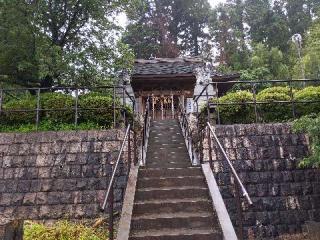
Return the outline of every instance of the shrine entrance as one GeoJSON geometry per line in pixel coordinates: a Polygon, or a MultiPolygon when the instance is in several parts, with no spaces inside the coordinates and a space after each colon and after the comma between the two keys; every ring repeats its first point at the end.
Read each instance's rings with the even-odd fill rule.
{"type": "Polygon", "coordinates": [[[175,119],[176,117],[177,110],[179,105],[179,98],[178,96],[170,95],[162,95],[156,96],[152,95],[150,98],[151,108],[152,112],[151,113],[154,120],[175,119]]]}

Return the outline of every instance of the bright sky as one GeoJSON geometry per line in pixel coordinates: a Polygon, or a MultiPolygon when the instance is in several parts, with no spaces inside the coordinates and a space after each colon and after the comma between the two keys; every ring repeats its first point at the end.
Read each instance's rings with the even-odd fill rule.
{"type": "Polygon", "coordinates": [[[211,6],[215,6],[219,4],[220,3],[224,3],[227,1],[225,0],[208,0],[211,5],[211,6]]]}
{"type": "MultiPolygon", "coordinates": [[[[122,13],[117,16],[118,23],[119,21],[120,26],[125,27],[126,27],[127,23],[127,18],[125,14],[123,13],[122,13]]],[[[213,7],[219,4],[220,3],[224,3],[227,1],[225,0],[208,0],[211,6],[213,7]]]]}

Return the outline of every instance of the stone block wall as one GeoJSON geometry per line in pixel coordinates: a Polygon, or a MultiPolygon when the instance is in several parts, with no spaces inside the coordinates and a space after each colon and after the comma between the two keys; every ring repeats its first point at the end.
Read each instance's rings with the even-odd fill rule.
{"type": "MultiPolygon", "coordinates": [[[[309,151],[308,147],[309,143],[306,135],[293,133],[290,124],[254,124],[248,125],[216,126],[216,133],[239,174],[253,201],[253,207],[242,203],[243,211],[243,221],[246,238],[253,239],[273,239],[277,236],[286,233],[293,233],[300,232],[304,223],[309,220],[320,221],[320,170],[312,169],[302,169],[298,167],[299,160],[308,155],[309,151]]],[[[217,146],[215,142],[212,143],[213,149],[212,156],[215,175],[228,210],[235,225],[238,225],[235,195],[231,177],[230,170],[217,146]]],[[[204,159],[208,162],[208,146],[204,150],[204,159]]]]}
{"type": "MultiPolygon", "coordinates": [[[[98,217],[102,214],[99,209],[103,201],[112,171],[110,163],[117,157],[124,134],[124,130],[109,130],[103,131],[44,132],[21,134],[0,134],[0,226],[16,220],[52,220],[64,218],[78,219],[98,217]]],[[[120,207],[126,183],[127,170],[125,161],[121,162],[115,186],[115,196],[116,206],[120,207]]],[[[128,153],[126,148],[123,159],[124,161],[128,153]]]]}

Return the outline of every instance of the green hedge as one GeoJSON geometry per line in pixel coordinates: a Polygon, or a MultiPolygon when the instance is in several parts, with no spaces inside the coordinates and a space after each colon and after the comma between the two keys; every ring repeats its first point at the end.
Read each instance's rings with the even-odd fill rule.
{"type": "MultiPolygon", "coordinates": [[[[92,110],[81,110],[80,115],[80,120],[83,122],[87,121],[94,122],[95,122],[100,125],[107,127],[111,127],[112,125],[114,116],[113,115],[114,111],[113,110],[113,101],[112,97],[103,95],[100,95],[96,93],[90,93],[80,97],[79,106],[84,109],[94,109],[92,110]]],[[[116,112],[116,120],[119,121],[120,116],[120,112],[118,109],[116,112]]],[[[118,102],[117,101],[116,107],[120,106],[118,102]]]]}
{"type": "MultiPolygon", "coordinates": [[[[70,124],[73,124],[75,119],[75,99],[71,94],[57,93],[51,93],[44,93],[40,95],[40,106],[41,110],[39,116],[40,121],[39,126],[45,129],[55,129],[55,126],[62,126],[62,128],[72,128],[70,124]]],[[[78,116],[78,123],[86,128],[89,126],[93,126],[101,128],[108,128],[112,127],[113,121],[113,100],[111,96],[101,93],[90,93],[79,96],[78,108],[84,108],[84,110],[79,109],[78,116]]],[[[37,101],[36,96],[26,95],[19,99],[14,99],[6,102],[3,106],[4,113],[0,115],[0,131],[6,129],[10,130],[19,129],[31,129],[36,120],[36,113],[37,101]],[[14,112],[18,110],[26,110],[26,112],[14,112]]],[[[122,107],[119,101],[116,101],[116,122],[118,125],[122,123],[121,112],[120,108],[122,107]]],[[[130,112],[128,106],[125,110],[131,118],[133,114],[130,112]]]]}
{"type": "Polygon", "coordinates": [[[219,106],[219,113],[221,121],[224,124],[241,123],[249,123],[253,121],[254,117],[253,110],[253,106],[251,105],[241,104],[247,102],[252,102],[253,100],[253,94],[248,91],[236,91],[238,92],[233,92],[219,98],[219,104],[223,104],[219,106]],[[228,104],[230,103],[235,103],[235,105],[222,105],[224,104],[228,104]]]}
{"type": "MultiPolygon", "coordinates": [[[[307,87],[295,93],[295,100],[298,101],[320,101],[320,87],[307,87]]],[[[296,106],[296,111],[298,116],[302,116],[320,112],[320,102],[315,102],[317,103],[297,103],[296,106]]]]}
{"type": "Polygon", "coordinates": [[[70,95],[59,93],[45,93],[41,95],[41,105],[40,103],[41,108],[46,110],[48,111],[43,111],[42,114],[43,119],[48,120],[59,123],[73,123],[75,118],[75,112],[73,109],[75,105],[75,103],[74,98],[70,95]],[[60,110],[53,110],[55,109],[62,109],[60,110]],[[61,110],[64,109],[66,110],[61,110]]]}
{"type": "MultiPolygon", "coordinates": [[[[267,104],[257,104],[257,109],[259,121],[268,123],[290,121],[293,119],[291,98],[291,91],[289,87],[283,87],[279,86],[277,87],[269,87],[257,93],[256,100],[259,102],[267,102],[267,104]],[[274,103],[279,101],[289,101],[289,103],[274,103]]],[[[222,124],[245,123],[255,123],[255,118],[254,105],[237,104],[231,106],[219,105],[219,109],[220,119],[222,124]]],[[[295,101],[320,101],[320,87],[309,87],[302,89],[293,89],[293,96],[295,101]]],[[[230,92],[218,99],[219,103],[238,103],[253,102],[253,95],[248,91],[238,91],[234,92],[230,92]]],[[[295,109],[296,117],[299,117],[307,115],[320,113],[320,102],[316,103],[295,103],[295,109]]],[[[206,115],[206,108],[202,108],[202,115],[206,115]]],[[[209,100],[214,103],[218,100],[209,100]]]]}
{"type": "Polygon", "coordinates": [[[265,89],[258,93],[256,98],[258,102],[267,102],[271,104],[262,104],[258,105],[258,111],[261,119],[265,122],[282,122],[292,118],[292,107],[291,103],[273,103],[276,101],[289,101],[291,100],[290,93],[290,88],[288,87],[273,87],[265,89]]]}
{"type": "Polygon", "coordinates": [[[24,124],[32,122],[35,122],[36,118],[36,113],[35,109],[37,104],[36,99],[34,96],[26,95],[19,99],[15,99],[8,102],[4,104],[3,109],[5,112],[1,115],[0,119],[2,123],[7,124],[24,124]]]}

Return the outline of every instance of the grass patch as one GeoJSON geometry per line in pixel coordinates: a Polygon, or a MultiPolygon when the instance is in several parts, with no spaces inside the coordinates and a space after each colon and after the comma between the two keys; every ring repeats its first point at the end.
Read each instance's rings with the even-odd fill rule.
{"type": "Polygon", "coordinates": [[[38,130],[35,124],[29,124],[31,123],[12,125],[0,124],[0,132],[17,132],[24,133],[38,131],[62,131],[81,130],[98,130],[107,129],[110,127],[106,126],[102,126],[96,123],[92,122],[79,123],[77,126],[75,124],[71,124],[55,122],[48,120],[44,121],[39,122],[38,130]]]}
{"type": "Polygon", "coordinates": [[[59,221],[54,224],[50,226],[47,226],[43,224],[26,221],[24,225],[24,239],[27,240],[107,240],[108,236],[107,227],[105,226],[95,228],[86,225],[82,223],[73,223],[69,221],[59,221]]]}

